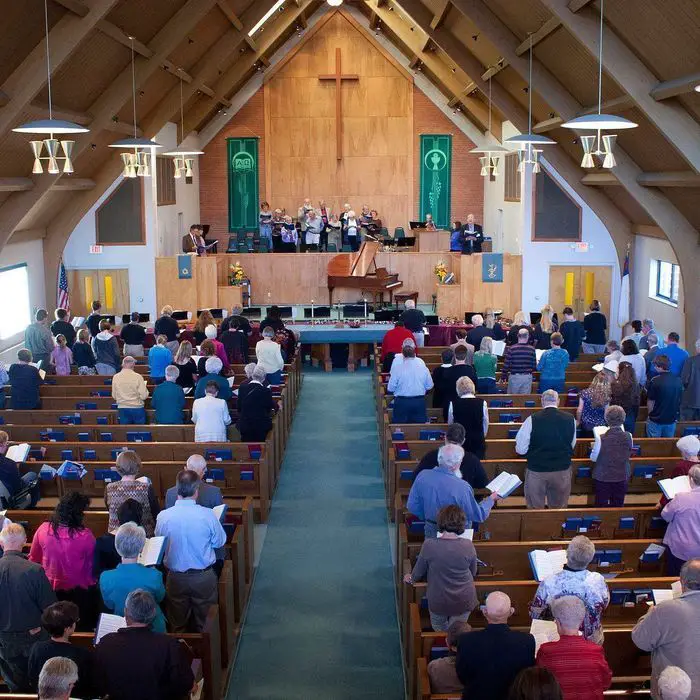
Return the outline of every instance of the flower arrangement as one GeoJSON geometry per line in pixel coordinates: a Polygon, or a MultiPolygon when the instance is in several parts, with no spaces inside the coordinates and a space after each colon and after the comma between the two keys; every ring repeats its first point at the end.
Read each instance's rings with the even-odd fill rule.
{"type": "Polygon", "coordinates": [[[234,264],[229,265],[229,282],[230,286],[241,286],[246,279],[246,275],[244,270],[241,265],[237,260],[234,264]]]}
{"type": "Polygon", "coordinates": [[[444,281],[448,274],[447,264],[443,261],[439,261],[434,268],[434,273],[437,277],[440,283],[444,282],[444,281]]]}

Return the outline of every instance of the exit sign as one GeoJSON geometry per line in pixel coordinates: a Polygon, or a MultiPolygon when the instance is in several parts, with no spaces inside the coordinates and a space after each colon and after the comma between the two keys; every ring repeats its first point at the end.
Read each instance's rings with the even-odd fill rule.
{"type": "Polygon", "coordinates": [[[103,246],[101,245],[90,245],[89,250],[90,254],[102,254],[103,252],[103,246]]]}
{"type": "Polygon", "coordinates": [[[575,251],[578,253],[584,253],[588,252],[589,248],[589,246],[588,242],[577,242],[575,245],[575,251]]]}

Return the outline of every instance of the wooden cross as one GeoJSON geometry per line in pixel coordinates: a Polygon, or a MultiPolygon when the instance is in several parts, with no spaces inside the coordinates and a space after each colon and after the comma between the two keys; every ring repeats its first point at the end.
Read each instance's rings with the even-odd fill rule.
{"type": "Polygon", "coordinates": [[[336,47],[335,58],[335,65],[336,67],[335,74],[325,75],[320,75],[318,80],[325,81],[334,81],[336,85],[336,128],[337,150],[337,161],[342,160],[342,96],[341,89],[343,80],[355,81],[359,81],[359,75],[353,74],[342,75],[341,66],[341,49],[336,47]]]}

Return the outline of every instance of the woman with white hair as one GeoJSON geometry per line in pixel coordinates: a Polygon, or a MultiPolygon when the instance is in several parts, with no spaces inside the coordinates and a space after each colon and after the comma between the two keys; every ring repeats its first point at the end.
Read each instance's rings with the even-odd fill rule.
{"type": "Polygon", "coordinates": [[[688,475],[691,491],[683,493],[677,493],[673,499],[666,504],[661,513],[662,518],[669,523],[663,540],[669,551],[666,552],[666,572],[668,576],[678,576],[683,565],[687,560],[700,557],[700,466],[695,465],[689,470],[688,475]]]}
{"type": "Polygon", "coordinates": [[[214,344],[216,356],[221,360],[224,370],[229,370],[229,363],[225,348],[223,344],[217,338],[218,331],[216,325],[211,324],[205,327],[205,331],[206,339],[209,340],[214,344]]]}
{"type": "Polygon", "coordinates": [[[232,398],[232,390],[228,380],[220,374],[223,368],[221,360],[215,356],[207,358],[204,368],[204,372],[200,377],[196,385],[194,395],[196,400],[205,397],[206,386],[211,382],[217,383],[218,389],[218,397],[226,401],[232,398]]]}
{"type": "MultiPolygon", "coordinates": [[[[165,599],[165,588],[162,574],[157,568],[144,566],[137,561],[145,545],[146,535],[145,529],[129,521],[118,528],[115,537],[115,547],[122,561],[115,569],[103,572],[99,580],[100,591],[106,608],[113,614],[123,616],[127,595],[137,589],[142,589],[150,592],[158,604],[165,599]]],[[[159,606],[151,628],[154,632],[166,632],[165,616],[159,606]]]]}
{"type": "Polygon", "coordinates": [[[687,700],[690,698],[692,689],[691,679],[685,671],[679,667],[675,666],[668,666],[660,673],[657,683],[657,687],[659,700],[687,700]]]}
{"type": "Polygon", "coordinates": [[[360,237],[360,223],[354,210],[349,210],[344,221],[344,225],[345,235],[352,251],[354,252],[359,249],[360,237]]]}
{"type": "Polygon", "coordinates": [[[589,538],[580,535],[573,538],[567,548],[567,563],[562,571],[547,578],[539,584],[535,597],[530,606],[530,616],[534,619],[540,619],[550,612],[553,602],[563,596],[574,595],[582,600],[587,609],[582,628],[584,638],[602,645],[603,635],[601,620],[603,612],[609,603],[610,597],[606,582],[600,573],[587,571],[587,567],[595,556],[595,547],[589,538]]]}
{"type": "Polygon", "coordinates": [[[265,369],[259,365],[255,365],[252,371],[250,381],[240,385],[239,390],[237,404],[239,414],[238,427],[243,442],[263,442],[272,427],[271,415],[275,407],[275,403],[273,399],[271,389],[264,386],[266,375],[265,369]]]}
{"type": "Polygon", "coordinates": [[[468,376],[461,376],[456,383],[456,390],[457,396],[456,400],[450,402],[448,410],[448,424],[455,422],[459,423],[465,428],[466,438],[463,446],[465,450],[475,455],[480,459],[484,459],[486,454],[485,438],[488,432],[489,420],[488,407],[485,400],[475,396],[475,387],[473,381],[468,376]]]}
{"type": "Polygon", "coordinates": [[[71,658],[57,656],[46,661],[39,675],[38,686],[38,700],[67,700],[71,698],[73,689],[78,681],[78,666],[71,658]]]}
{"type": "Polygon", "coordinates": [[[263,368],[266,374],[267,381],[273,385],[280,385],[282,382],[282,370],[284,367],[284,360],[282,356],[280,345],[274,340],[275,336],[275,332],[271,327],[267,326],[262,329],[262,339],[257,342],[255,349],[257,364],[263,368]]]}

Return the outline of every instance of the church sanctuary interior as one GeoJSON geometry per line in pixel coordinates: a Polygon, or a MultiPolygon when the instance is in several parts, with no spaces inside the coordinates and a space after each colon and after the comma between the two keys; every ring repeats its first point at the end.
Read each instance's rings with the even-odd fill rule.
{"type": "Polygon", "coordinates": [[[610,697],[700,700],[700,0],[0,0],[0,552],[0,698],[147,700],[599,700],[610,697]]]}

